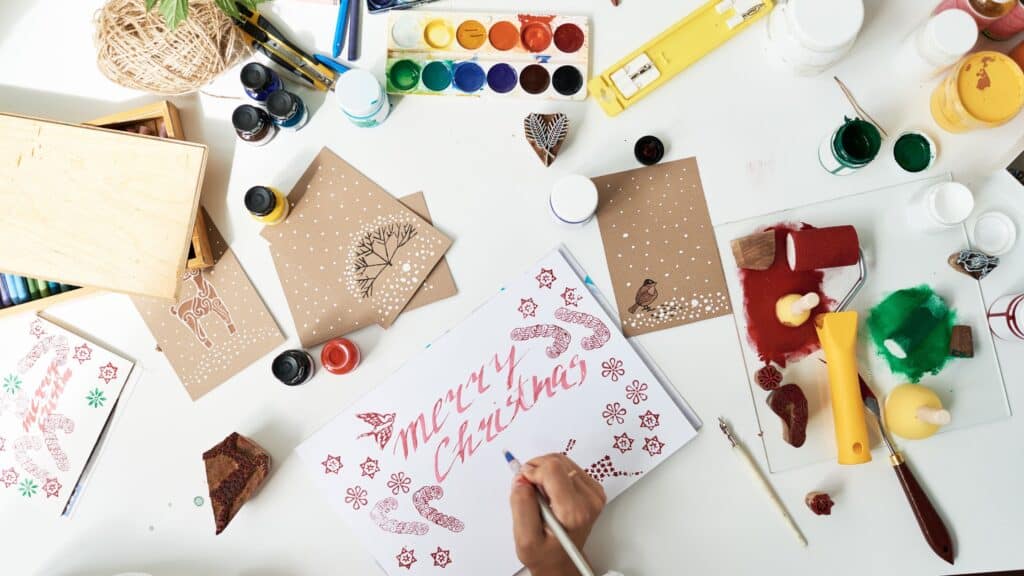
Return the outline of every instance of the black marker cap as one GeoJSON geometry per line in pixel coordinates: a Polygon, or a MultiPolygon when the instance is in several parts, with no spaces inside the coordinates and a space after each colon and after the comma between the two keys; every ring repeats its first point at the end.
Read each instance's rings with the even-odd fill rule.
{"type": "Polygon", "coordinates": [[[307,379],[312,368],[312,364],[309,355],[302,351],[298,350],[289,350],[278,355],[274,360],[272,364],[272,371],[275,377],[287,386],[295,386],[304,383],[307,379]]]}
{"type": "Polygon", "coordinates": [[[272,117],[282,119],[288,118],[294,108],[296,98],[292,93],[282,90],[271,93],[267,100],[267,110],[272,117]]]}
{"type": "Polygon", "coordinates": [[[266,122],[266,113],[256,107],[249,105],[241,105],[233,111],[232,122],[235,129],[242,132],[251,133],[259,131],[266,122]]]}
{"type": "Polygon", "coordinates": [[[640,138],[636,143],[634,149],[634,154],[638,162],[647,166],[651,166],[660,162],[664,155],[665,149],[663,144],[658,138],[648,135],[640,138]]]}
{"type": "Polygon", "coordinates": [[[250,63],[243,66],[240,76],[241,81],[244,87],[253,91],[258,91],[262,89],[272,82],[272,72],[264,65],[257,63],[250,63]]]}
{"type": "Polygon", "coordinates": [[[257,216],[267,216],[275,209],[277,202],[275,194],[269,188],[262,186],[254,186],[247,191],[244,198],[244,203],[249,212],[257,216]]]}

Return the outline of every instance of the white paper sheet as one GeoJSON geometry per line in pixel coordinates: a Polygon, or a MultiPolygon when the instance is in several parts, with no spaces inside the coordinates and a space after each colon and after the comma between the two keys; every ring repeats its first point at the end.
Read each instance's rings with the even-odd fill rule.
{"type": "Polygon", "coordinates": [[[552,452],[565,452],[602,483],[612,500],[697,434],[674,395],[670,395],[621,333],[563,255],[556,250],[391,376],[297,448],[306,468],[326,494],[330,505],[342,516],[388,574],[444,574],[473,576],[512,574],[522,567],[515,556],[508,497],[512,476],[501,454],[507,448],[522,460],[552,452]]]}

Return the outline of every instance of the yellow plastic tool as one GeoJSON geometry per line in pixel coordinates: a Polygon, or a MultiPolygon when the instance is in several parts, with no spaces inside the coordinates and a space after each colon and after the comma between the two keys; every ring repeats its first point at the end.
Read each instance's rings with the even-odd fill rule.
{"type": "Polygon", "coordinates": [[[870,461],[871,457],[863,399],[861,395],[856,357],[857,327],[858,312],[846,311],[818,315],[815,319],[815,326],[827,361],[838,459],[839,464],[862,464],[870,461]]]}
{"type": "Polygon", "coordinates": [[[590,92],[609,116],[615,116],[634,104],[682,71],[768,13],[774,5],[774,0],[711,0],[591,81],[588,86],[590,92]]]}

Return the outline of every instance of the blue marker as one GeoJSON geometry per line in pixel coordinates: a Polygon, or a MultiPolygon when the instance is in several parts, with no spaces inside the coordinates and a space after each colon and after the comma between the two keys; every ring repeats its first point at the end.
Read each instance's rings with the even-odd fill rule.
{"type": "MultiPolygon", "coordinates": [[[[340,2],[333,45],[333,58],[338,58],[344,45],[347,21],[349,8],[348,9],[349,0],[341,0],[340,2]]],[[[359,0],[354,0],[358,3],[359,0]]]]}
{"type": "Polygon", "coordinates": [[[10,297],[7,289],[7,285],[3,277],[0,277],[0,307],[8,307],[14,305],[10,297]]]}
{"type": "Polygon", "coordinates": [[[27,281],[24,277],[18,276],[13,276],[14,286],[17,296],[16,303],[20,304],[29,300],[30,298],[27,281]]]}

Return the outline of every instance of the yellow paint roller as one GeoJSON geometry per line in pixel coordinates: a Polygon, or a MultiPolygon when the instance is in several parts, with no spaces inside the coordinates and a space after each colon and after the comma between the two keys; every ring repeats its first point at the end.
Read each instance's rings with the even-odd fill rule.
{"type": "Polygon", "coordinates": [[[824,352],[828,368],[832,409],[839,464],[862,464],[871,460],[863,400],[860,390],[856,353],[858,315],[854,310],[821,314],[815,318],[815,327],[824,352]]]}

